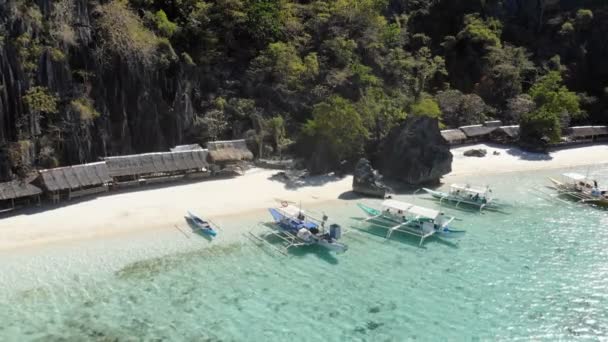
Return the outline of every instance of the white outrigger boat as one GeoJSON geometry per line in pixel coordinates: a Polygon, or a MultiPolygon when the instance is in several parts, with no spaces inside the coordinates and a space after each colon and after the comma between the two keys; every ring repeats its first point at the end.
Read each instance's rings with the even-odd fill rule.
{"type": "Polygon", "coordinates": [[[474,186],[467,184],[452,184],[447,192],[433,190],[426,188],[421,188],[427,193],[440,200],[440,204],[444,201],[451,202],[457,207],[461,204],[478,207],[481,212],[484,208],[493,209],[497,208],[497,204],[493,198],[492,191],[489,186],[484,187],[474,186]]]}
{"type": "Polygon", "coordinates": [[[425,239],[435,234],[445,237],[456,237],[464,235],[465,231],[452,229],[448,226],[455,218],[446,215],[439,211],[395,200],[385,200],[382,204],[382,209],[376,209],[360,203],[356,204],[370,217],[362,221],[371,223],[375,226],[388,230],[386,236],[387,240],[396,231],[407,233],[421,238],[419,245],[422,245],[425,239]]]}
{"type": "Polygon", "coordinates": [[[581,203],[589,203],[604,207],[608,207],[608,189],[599,187],[597,181],[589,178],[584,175],[576,173],[563,173],[561,181],[553,178],[549,178],[553,185],[552,188],[556,190],[559,195],[567,196],[581,203]]]}
{"type": "Polygon", "coordinates": [[[257,236],[250,232],[250,236],[256,240],[276,249],[283,254],[286,254],[289,248],[303,246],[318,245],[335,252],[341,253],[347,251],[348,246],[337,241],[342,237],[342,230],[341,226],[334,224],[329,225],[329,231],[326,231],[327,216],[325,215],[320,220],[311,216],[298,207],[282,202],[280,207],[268,209],[274,220],[274,230],[261,236],[257,236]],[[279,248],[267,241],[272,237],[276,237],[283,241],[283,248],[279,248]]]}

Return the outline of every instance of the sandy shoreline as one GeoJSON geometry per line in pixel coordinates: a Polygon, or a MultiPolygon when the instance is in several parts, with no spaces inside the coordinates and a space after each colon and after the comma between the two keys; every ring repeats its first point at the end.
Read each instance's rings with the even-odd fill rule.
{"type": "MultiPolygon", "coordinates": [[[[233,179],[211,180],[185,184],[169,184],[162,187],[137,189],[84,200],[56,208],[39,211],[26,211],[0,219],[0,251],[51,243],[66,242],[147,231],[175,229],[175,224],[185,228],[184,217],[187,209],[213,219],[232,215],[256,212],[277,204],[277,199],[311,204],[338,200],[341,195],[351,190],[352,176],[339,179],[330,176],[312,177],[296,189],[287,187],[284,183],[270,178],[278,171],[255,169],[243,176],[233,179]]],[[[552,152],[549,156],[525,153],[517,149],[480,144],[471,146],[453,148],[454,159],[451,173],[443,179],[449,183],[450,178],[476,174],[484,174],[569,167],[608,163],[608,145],[600,145],[579,147],[552,152]],[[463,157],[462,152],[471,148],[486,148],[489,152],[486,158],[463,157]],[[499,151],[500,155],[493,155],[492,151],[499,151]]],[[[241,232],[231,232],[226,235],[234,235],[241,232]]]]}

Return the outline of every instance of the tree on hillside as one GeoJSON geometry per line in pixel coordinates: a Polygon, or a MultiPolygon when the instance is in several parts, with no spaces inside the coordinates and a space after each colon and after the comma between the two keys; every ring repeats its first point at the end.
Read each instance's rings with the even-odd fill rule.
{"type": "Polygon", "coordinates": [[[573,92],[569,91],[562,83],[562,78],[558,71],[552,71],[540,78],[532,87],[529,93],[536,105],[536,110],[522,116],[520,120],[521,132],[521,139],[525,141],[534,143],[540,141],[546,137],[552,142],[558,142],[561,137],[561,126],[562,118],[566,115],[573,117],[581,115],[578,96],[573,92]]]}
{"type": "Polygon", "coordinates": [[[318,146],[325,150],[324,152],[331,156],[335,162],[339,162],[343,160],[352,160],[361,155],[368,133],[364,125],[360,115],[353,104],[348,100],[337,96],[333,96],[328,99],[314,106],[313,113],[313,119],[308,121],[303,129],[304,135],[318,146]]]}

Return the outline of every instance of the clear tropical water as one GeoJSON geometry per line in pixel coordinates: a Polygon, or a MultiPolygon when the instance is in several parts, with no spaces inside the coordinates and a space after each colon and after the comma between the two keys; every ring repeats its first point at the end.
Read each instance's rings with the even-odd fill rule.
{"type": "MultiPolygon", "coordinates": [[[[547,201],[530,194],[527,189],[547,183],[546,176],[559,174],[560,170],[529,173],[516,173],[476,178],[475,182],[493,184],[496,195],[513,205],[503,213],[478,213],[446,210],[462,219],[455,226],[467,230],[467,236],[455,241],[431,239],[420,249],[417,239],[398,235],[388,241],[373,235],[354,232],[343,237],[350,248],[347,253],[336,256],[315,248],[299,249],[288,257],[276,256],[246,240],[231,244],[215,244],[197,236],[186,237],[178,232],[155,233],[148,236],[90,242],[1,255],[0,340],[7,341],[317,341],[492,340],[605,340],[608,333],[608,212],[589,207],[547,201]]],[[[353,201],[323,207],[332,219],[347,227],[362,215],[353,201]]],[[[222,221],[225,230],[245,226],[255,229],[267,216],[261,213],[222,221]]],[[[593,169],[600,181],[608,185],[608,166],[593,169]]],[[[435,202],[403,196],[406,200],[435,207],[435,202]]]]}

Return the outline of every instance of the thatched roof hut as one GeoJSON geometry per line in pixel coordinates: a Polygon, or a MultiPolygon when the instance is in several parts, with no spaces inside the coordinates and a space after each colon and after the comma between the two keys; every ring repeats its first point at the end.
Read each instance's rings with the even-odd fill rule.
{"type": "Polygon", "coordinates": [[[186,145],[178,145],[170,149],[171,152],[179,152],[188,151],[199,150],[203,150],[203,148],[198,144],[190,144],[186,145]]]}
{"type": "Polygon", "coordinates": [[[51,191],[71,190],[95,186],[101,186],[110,183],[112,179],[110,178],[106,164],[103,162],[92,163],[44,170],[39,171],[42,185],[46,190],[51,191]]]}
{"type": "Polygon", "coordinates": [[[194,150],[178,152],[166,152],[110,157],[105,158],[109,173],[111,177],[129,176],[189,171],[200,170],[208,167],[207,158],[208,151],[202,150],[194,150]]]}
{"type": "Polygon", "coordinates": [[[37,187],[33,185],[27,180],[15,180],[12,181],[0,183],[0,201],[7,200],[11,200],[26,197],[39,196],[43,191],[37,187]]]}
{"type": "Polygon", "coordinates": [[[467,138],[478,138],[489,135],[492,131],[496,130],[498,127],[494,126],[488,127],[490,126],[478,125],[470,125],[468,126],[462,126],[458,128],[462,131],[463,131],[467,138]]]}
{"type": "Polygon", "coordinates": [[[460,129],[451,129],[447,130],[442,130],[441,133],[442,137],[450,144],[457,144],[462,143],[466,141],[467,137],[460,129]]]}
{"type": "Polygon", "coordinates": [[[519,137],[519,132],[520,130],[519,125],[512,125],[510,126],[502,126],[491,132],[490,135],[491,140],[496,142],[503,143],[512,143],[516,141],[519,137]]]}
{"type": "Polygon", "coordinates": [[[576,126],[568,128],[568,137],[573,138],[571,139],[591,138],[603,136],[608,136],[608,126],[576,126]]]}
{"type": "Polygon", "coordinates": [[[235,162],[253,159],[253,154],[247,147],[246,140],[242,139],[240,140],[207,142],[207,146],[209,153],[209,159],[211,163],[226,163],[235,162]]]}

